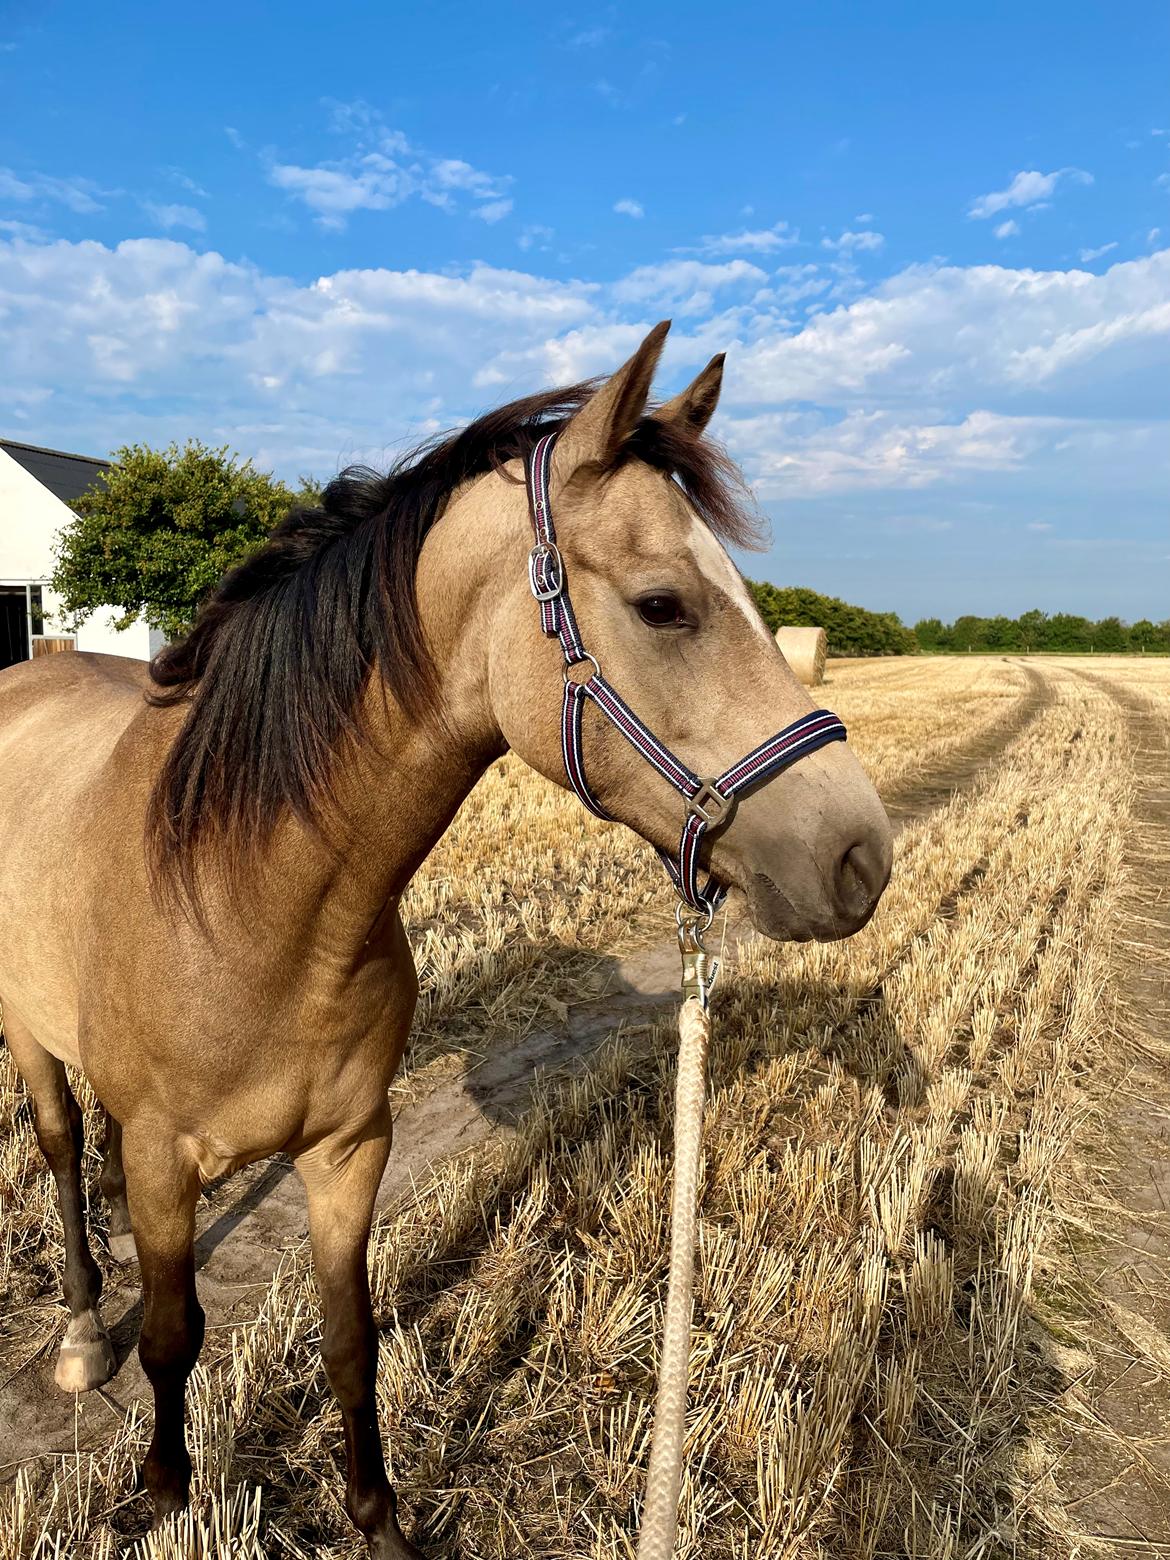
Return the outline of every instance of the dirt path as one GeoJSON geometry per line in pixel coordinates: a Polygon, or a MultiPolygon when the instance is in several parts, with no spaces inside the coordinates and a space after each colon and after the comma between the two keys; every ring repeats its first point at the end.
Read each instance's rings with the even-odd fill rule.
{"type": "Polygon", "coordinates": [[[1128,853],[1135,886],[1133,926],[1125,932],[1131,955],[1123,989],[1126,1021],[1141,1052],[1123,1085],[1106,1105],[1111,1155],[1102,1172],[1107,1196],[1115,1206],[1102,1224],[1102,1246],[1081,1259],[1090,1307],[1104,1313],[1102,1329],[1087,1318],[1096,1358],[1091,1408],[1100,1421],[1071,1444],[1060,1483],[1072,1496],[1069,1505],[1085,1528],[1118,1560],[1146,1560],[1170,1555],[1170,1051],[1167,1046],[1170,1011],[1170,721],[1125,683],[1080,670],[1075,674],[1103,689],[1125,709],[1132,735],[1139,788],[1136,806],[1138,830],[1128,853]]]}
{"type": "MultiPolygon", "coordinates": [[[[401,1110],[396,1118],[394,1148],[379,1195],[380,1209],[398,1202],[434,1161],[460,1153],[513,1124],[525,1109],[538,1074],[581,1067],[619,1024],[646,1024],[677,999],[679,968],[674,939],[603,966],[605,981],[601,995],[570,1006],[562,1024],[534,1031],[508,1050],[494,1053],[478,1067],[401,1110]]],[[[200,1299],[207,1313],[209,1334],[251,1319],[283,1253],[302,1245],[308,1234],[303,1190],[288,1161],[280,1158],[254,1164],[214,1191],[199,1206],[196,1251],[200,1299]]],[[[59,1393],[51,1381],[56,1337],[24,1362],[14,1362],[0,1388],[0,1474],[32,1456],[101,1442],[135,1402],[149,1402],[149,1390],[134,1347],[142,1314],[136,1268],[110,1270],[102,1306],[120,1362],[119,1372],[107,1387],[75,1401],[59,1393]]],[[[948,756],[945,766],[915,775],[885,800],[897,831],[945,805],[955,793],[973,787],[1002,753],[1053,701],[1052,683],[1044,671],[1020,662],[1025,686],[1002,722],[948,756]]]]}

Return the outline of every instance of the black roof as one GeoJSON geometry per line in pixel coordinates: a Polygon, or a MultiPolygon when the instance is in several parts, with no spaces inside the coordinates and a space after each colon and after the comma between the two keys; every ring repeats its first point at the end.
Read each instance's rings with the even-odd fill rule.
{"type": "Polygon", "coordinates": [[[71,504],[96,481],[100,474],[112,465],[108,460],[53,450],[0,438],[0,447],[53,494],[67,504],[71,504]]]}

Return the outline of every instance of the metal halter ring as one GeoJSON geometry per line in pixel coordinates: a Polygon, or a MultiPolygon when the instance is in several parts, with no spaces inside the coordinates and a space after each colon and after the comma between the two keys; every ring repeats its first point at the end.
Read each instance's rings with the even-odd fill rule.
{"type": "Polygon", "coordinates": [[[728,796],[720,792],[713,780],[704,780],[699,789],[686,803],[688,812],[698,816],[707,827],[720,827],[728,822],[736,804],[735,795],[728,796]]]}
{"type": "Polygon", "coordinates": [[[565,684],[572,683],[582,687],[586,686],[593,678],[601,676],[601,670],[597,660],[590,652],[585,652],[575,661],[567,662],[562,670],[565,684]],[[581,679],[569,675],[577,667],[584,665],[587,662],[591,664],[592,671],[589,677],[581,679]]]}
{"type": "Polygon", "coordinates": [[[686,948],[689,944],[695,947],[701,947],[701,939],[712,925],[715,911],[713,906],[708,903],[703,911],[696,911],[680,900],[676,907],[675,915],[680,947],[686,948]]]}
{"type": "Polygon", "coordinates": [[[547,541],[539,541],[530,551],[530,578],[532,593],[538,602],[549,602],[556,599],[564,592],[564,568],[562,556],[555,542],[547,541]],[[543,559],[548,559],[553,583],[541,586],[537,584],[537,567],[543,559]]]}

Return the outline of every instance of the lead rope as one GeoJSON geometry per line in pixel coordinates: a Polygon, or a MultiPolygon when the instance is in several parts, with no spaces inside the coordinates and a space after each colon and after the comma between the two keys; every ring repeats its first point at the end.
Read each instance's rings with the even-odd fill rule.
{"type": "Polygon", "coordinates": [[[679,942],[683,960],[682,1001],[679,1014],[679,1048],[675,1097],[675,1157],[671,1217],[669,1274],[653,1431],[642,1528],[637,1549],[637,1560],[671,1560],[676,1542],[686,1420],[699,1178],[707,1055],[710,1038],[709,993],[718,971],[718,962],[710,958],[701,941],[711,916],[694,916],[681,904],[678,911],[679,942]]]}

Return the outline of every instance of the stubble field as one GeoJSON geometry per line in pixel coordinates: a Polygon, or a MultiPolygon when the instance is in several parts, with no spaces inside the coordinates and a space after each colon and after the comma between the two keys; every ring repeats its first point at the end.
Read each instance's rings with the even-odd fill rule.
{"type": "MultiPolygon", "coordinates": [[[[746,936],[729,956],[715,1007],[680,1557],[691,1560],[1029,1557],[1170,1552],[1166,1382],[1170,1377],[1165,1099],[1162,1023],[1170,750],[1170,662],[972,658],[833,664],[823,699],[842,715],[899,828],[895,876],[873,923],[844,945],[777,946],[746,936]]],[[[645,1471],[665,1276],[675,1034],[672,1010],[634,976],[662,969],[671,907],[651,853],[509,759],[487,775],[415,882],[406,909],[424,986],[414,1040],[396,1093],[404,1122],[436,1101],[475,1102],[477,1124],[457,1139],[435,1130],[429,1167],[383,1208],[370,1249],[381,1336],[380,1400],[392,1475],[414,1540],[435,1557],[631,1557],[645,1471]],[[540,1035],[550,1064],[522,1113],[494,1108],[483,1061],[540,1035]]],[[[325,1382],[307,1245],[293,1243],[217,1314],[189,1396],[196,1500],[184,1529],[151,1538],[134,1475],[150,1430],[129,1360],[102,1403],[42,1411],[59,1331],[60,1225],[7,1051],[0,1058],[0,1417],[26,1428],[5,1444],[2,1556],[358,1556],[344,1512],[340,1420],[325,1382]]],[[[126,1276],[111,1275],[106,1320],[134,1309],[126,1276]]]]}

